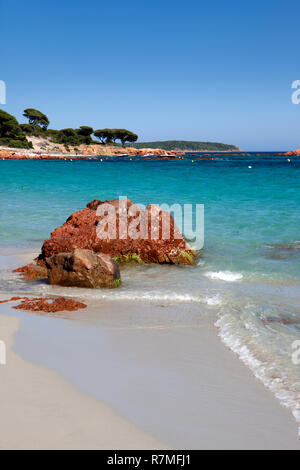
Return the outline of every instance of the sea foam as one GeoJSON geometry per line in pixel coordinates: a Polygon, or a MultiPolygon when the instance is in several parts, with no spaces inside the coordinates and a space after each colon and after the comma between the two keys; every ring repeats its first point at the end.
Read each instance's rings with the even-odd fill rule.
{"type": "MultiPolygon", "coordinates": [[[[199,296],[186,293],[162,292],[126,292],[110,293],[98,292],[93,295],[89,293],[74,291],[68,295],[71,297],[79,297],[88,300],[93,300],[128,301],[142,301],[161,302],[163,301],[173,303],[200,303],[210,306],[216,306],[222,303],[221,297],[218,295],[199,296]]],[[[66,297],[69,296],[65,294],[66,297]]]]}
{"type": "MultiPolygon", "coordinates": [[[[291,383],[288,379],[286,372],[279,369],[274,362],[270,362],[259,359],[256,355],[240,336],[233,325],[231,316],[228,313],[220,317],[214,325],[220,330],[218,334],[221,339],[233,352],[237,354],[242,362],[249,367],[255,377],[263,383],[265,387],[271,391],[284,407],[289,409],[297,422],[300,422],[299,395],[297,391],[298,386],[298,382],[291,383]],[[276,368],[276,374],[273,373],[276,368]]],[[[299,429],[299,438],[300,436],[300,427],[299,429]]]]}
{"type": "Polygon", "coordinates": [[[216,272],[206,272],[205,275],[211,279],[223,280],[224,281],[230,282],[234,282],[239,280],[243,278],[243,276],[241,273],[237,273],[229,271],[220,271],[216,272]]]}

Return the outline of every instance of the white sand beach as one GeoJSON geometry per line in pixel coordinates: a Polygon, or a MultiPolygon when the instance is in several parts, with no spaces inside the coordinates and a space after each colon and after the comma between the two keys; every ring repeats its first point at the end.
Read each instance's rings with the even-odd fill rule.
{"type": "Polygon", "coordinates": [[[20,321],[15,317],[0,315],[0,322],[1,341],[5,341],[7,349],[7,365],[0,365],[0,414],[1,418],[0,437],[0,449],[142,449],[165,448],[162,444],[119,416],[109,407],[79,392],[68,382],[54,372],[38,366],[24,360],[12,350],[14,339],[14,334],[20,326],[20,321]]]}
{"type": "MultiPolygon", "coordinates": [[[[14,316],[0,315],[0,333],[7,346],[7,366],[1,366],[0,411],[2,425],[0,432],[0,448],[7,449],[152,449],[173,447],[177,448],[230,449],[300,449],[297,437],[297,426],[289,412],[252,376],[250,371],[221,343],[213,329],[205,324],[197,329],[180,327],[176,328],[104,329],[98,359],[92,363],[92,370],[98,363],[98,369],[93,373],[111,374],[109,385],[113,394],[120,378],[120,369],[129,382],[121,384],[116,406],[128,420],[122,418],[109,407],[90,396],[101,394],[101,390],[92,390],[93,382],[85,384],[87,395],[83,394],[53,370],[33,364],[12,351],[13,335],[20,326],[20,320],[14,316]],[[109,357],[109,343],[115,350],[109,357]],[[139,421],[139,427],[129,423],[139,421]],[[140,419],[136,420],[136,413],[140,414],[140,419]]],[[[49,322],[58,322],[62,320],[43,318],[24,313],[30,317],[30,335],[26,329],[22,349],[40,331],[43,323],[47,330],[49,322]],[[36,329],[32,328],[33,322],[37,322],[36,329]]],[[[76,337],[66,336],[70,351],[75,352],[74,343],[80,336],[79,328],[68,328],[76,337]]],[[[45,340],[48,335],[44,333],[35,345],[28,347],[36,353],[43,343],[45,348],[50,347],[45,340]]],[[[68,358],[63,358],[61,368],[68,367],[68,358]]],[[[7,312],[10,307],[3,303],[1,310],[7,312]]],[[[103,394],[108,402],[107,383],[103,394]]],[[[17,336],[22,339],[22,324],[17,336]]],[[[55,356],[53,364],[58,364],[59,359],[55,356]]],[[[74,375],[74,384],[81,377],[74,375]]],[[[94,346],[91,342],[91,350],[95,353],[94,346]]],[[[41,350],[42,358],[46,352],[41,350]]]]}

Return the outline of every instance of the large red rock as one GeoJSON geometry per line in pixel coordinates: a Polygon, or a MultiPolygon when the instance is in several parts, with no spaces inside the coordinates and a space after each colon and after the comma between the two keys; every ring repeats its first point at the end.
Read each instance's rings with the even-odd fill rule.
{"type": "Polygon", "coordinates": [[[109,255],[101,253],[97,254],[90,250],[78,248],[69,253],[59,253],[45,259],[45,263],[48,271],[48,277],[50,284],[55,284],[63,286],[85,287],[90,288],[107,287],[111,288],[118,287],[121,283],[120,272],[118,263],[112,259],[109,255]]]}
{"type": "Polygon", "coordinates": [[[97,253],[104,253],[123,261],[134,259],[146,263],[154,263],[195,264],[195,254],[185,240],[176,226],[170,213],[161,210],[159,206],[149,205],[144,211],[128,199],[123,208],[119,206],[118,200],[104,202],[95,200],[87,204],[86,208],[72,214],[63,225],[55,229],[51,234],[51,238],[44,242],[39,260],[43,260],[55,254],[70,252],[77,248],[81,248],[91,250],[97,253]],[[99,211],[103,211],[108,206],[102,204],[107,204],[115,209],[116,231],[106,239],[99,238],[95,229],[106,221],[113,221],[113,215],[108,217],[106,213],[99,215],[99,211]],[[135,224],[138,231],[143,225],[142,220],[147,222],[147,231],[138,235],[132,233],[131,224],[135,224]],[[163,229],[165,220],[169,221],[170,233],[166,235],[163,229]],[[124,233],[120,228],[120,220],[122,227],[127,220],[127,228],[124,233]]]}

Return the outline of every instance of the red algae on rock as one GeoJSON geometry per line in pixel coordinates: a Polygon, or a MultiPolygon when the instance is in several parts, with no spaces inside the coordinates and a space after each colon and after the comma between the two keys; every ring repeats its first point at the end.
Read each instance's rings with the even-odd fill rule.
{"type": "Polygon", "coordinates": [[[76,301],[72,299],[61,297],[55,299],[43,297],[44,298],[32,298],[15,296],[9,299],[1,300],[0,304],[13,301],[22,300],[22,302],[18,305],[12,307],[15,309],[20,309],[39,312],[38,311],[50,313],[58,312],[63,311],[72,311],[84,308],[86,308],[87,305],[81,302],[76,301]],[[47,302],[51,300],[51,303],[47,302]]]}
{"type": "Polygon", "coordinates": [[[12,308],[38,312],[39,311],[50,313],[64,311],[74,311],[80,309],[86,308],[87,305],[81,302],[75,301],[76,300],[60,297],[53,300],[49,303],[48,301],[52,299],[40,298],[36,298],[24,300],[18,305],[12,308]]]}
{"type": "Polygon", "coordinates": [[[20,267],[12,271],[18,273],[19,273],[23,276],[24,280],[32,281],[37,280],[47,279],[47,271],[46,267],[40,264],[38,264],[30,263],[30,264],[23,266],[20,267]]]}
{"type": "Polygon", "coordinates": [[[11,297],[10,299],[2,300],[1,299],[0,304],[2,303],[6,303],[7,302],[19,300],[23,299],[27,299],[27,297],[11,297]]]}

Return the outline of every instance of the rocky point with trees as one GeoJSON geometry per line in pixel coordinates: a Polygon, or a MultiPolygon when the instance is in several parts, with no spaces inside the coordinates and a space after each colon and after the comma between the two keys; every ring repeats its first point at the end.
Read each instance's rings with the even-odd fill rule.
{"type": "Polygon", "coordinates": [[[58,130],[49,128],[50,121],[47,115],[36,109],[32,108],[28,108],[24,110],[23,116],[27,119],[29,123],[19,124],[15,117],[0,109],[0,145],[9,147],[29,149],[33,147],[30,141],[31,136],[43,138],[55,143],[64,145],[67,151],[70,146],[77,147],[81,145],[89,145],[94,144],[101,145],[117,145],[118,140],[123,147],[127,143],[133,143],[137,141],[138,135],[126,129],[109,129],[107,128],[95,130],[92,127],[83,125],[78,128],[66,128],[58,130]],[[93,140],[93,136],[98,140],[93,140]]]}

